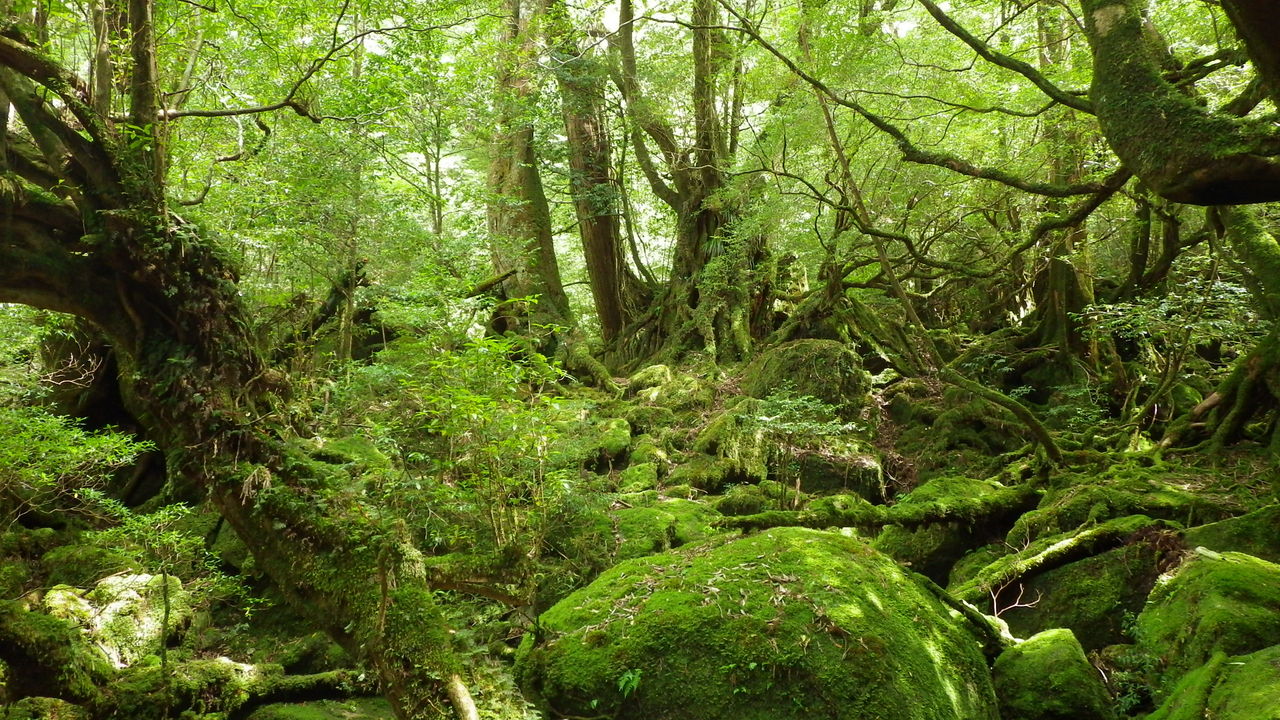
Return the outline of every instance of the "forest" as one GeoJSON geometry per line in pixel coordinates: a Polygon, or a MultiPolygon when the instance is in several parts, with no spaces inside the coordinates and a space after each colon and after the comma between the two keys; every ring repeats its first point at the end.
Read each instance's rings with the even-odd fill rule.
{"type": "Polygon", "coordinates": [[[789,720],[1280,720],[1280,82],[1274,4],[1261,0],[99,0],[0,0],[0,720],[789,720]]]}

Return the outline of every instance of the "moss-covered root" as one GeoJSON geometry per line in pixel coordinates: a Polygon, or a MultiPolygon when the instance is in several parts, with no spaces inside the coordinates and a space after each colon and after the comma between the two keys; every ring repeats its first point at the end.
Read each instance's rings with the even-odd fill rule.
{"type": "Polygon", "coordinates": [[[1280,566],[1240,553],[1221,553],[1198,548],[1175,573],[1158,583],[1137,622],[1137,641],[1139,647],[1160,660],[1164,667],[1161,685],[1167,687],[1188,671],[1209,661],[1216,651],[1234,655],[1248,653],[1280,643],[1280,566]]]}
{"type": "Polygon", "coordinates": [[[1149,528],[1180,529],[1175,524],[1139,515],[1135,515],[1108,521],[1099,525],[1079,531],[1039,539],[1019,552],[997,559],[964,583],[950,589],[958,598],[975,603],[983,601],[991,594],[1025,577],[1046,571],[1121,545],[1136,533],[1149,528]]]}
{"type": "Polygon", "coordinates": [[[517,655],[516,672],[524,687],[558,717],[610,717],[619,720],[753,720],[893,718],[897,720],[994,720],[997,716],[988,666],[964,621],[920,586],[891,559],[856,539],[839,534],[794,528],[778,528],[729,542],[724,539],[618,564],[587,587],[568,596],[541,616],[537,633],[526,637],[517,655]]]}
{"type": "Polygon", "coordinates": [[[1007,650],[996,660],[993,669],[993,681],[1000,706],[1001,717],[1019,720],[1115,720],[1110,699],[1097,670],[1087,660],[1080,644],[1069,629],[1053,629],[1042,632],[1007,650]]]}
{"type": "Polygon", "coordinates": [[[1216,720],[1280,720],[1280,646],[1274,646],[1245,656],[1230,658],[1224,653],[1215,653],[1207,663],[1186,675],[1177,685],[1168,699],[1146,720],[1202,720],[1207,717],[1216,720]]]}
{"type": "Polygon", "coordinates": [[[929,502],[903,503],[889,507],[874,505],[859,496],[837,495],[815,500],[807,509],[799,511],[774,511],[722,519],[721,526],[747,530],[758,530],[776,527],[800,527],[819,528],[842,527],[877,528],[888,525],[915,527],[941,522],[981,523],[993,517],[1004,515],[1033,504],[1039,491],[1032,485],[1005,486],[992,482],[991,491],[982,495],[940,497],[929,502]]]}
{"type": "Polygon", "coordinates": [[[99,699],[99,687],[107,683],[113,674],[104,655],[88,643],[79,629],[64,621],[39,612],[27,611],[18,601],[0,601],[0,659],[10,670],[0,687],[9,702],[31,696],[55,698],[74,703],[93,703],[99,699]]]}

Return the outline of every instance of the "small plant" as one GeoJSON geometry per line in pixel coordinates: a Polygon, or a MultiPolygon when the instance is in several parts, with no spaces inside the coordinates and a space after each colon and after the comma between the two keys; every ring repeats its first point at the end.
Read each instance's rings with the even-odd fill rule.
{"type": "Polygon", "coordinates": [[[617,687],[624,699],[629,698],[636,690],[641,682],[642,670],[634,668],[623,672],[619,678],[617,687]]]}

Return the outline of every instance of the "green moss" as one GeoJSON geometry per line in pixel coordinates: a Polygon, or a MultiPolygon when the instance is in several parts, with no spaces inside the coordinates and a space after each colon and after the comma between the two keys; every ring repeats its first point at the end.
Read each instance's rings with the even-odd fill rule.
{"type": "MultiPolygon", "coordinates": [[[[875,539],[873,546],[904,564],[940,583],[946,582],[952,566],[964,553],[989,539],[1010,521],[1019,508],[1010,508],[1006,518],[986,518],[980,523],[964,518],[949,522],[938,522],[915,528],[887,526],[875,539]]],[[[978,480],[957,476],[944,476],[930,480],[900,499],[896,506],[901,512],[911,507],[963,502],[997,495],[1005,487],[993,481],[978,480]]]]}
{"type": "Polygon", "coordinates": [[[693,447],[695,451],[713,456],[723,461],[721,466],[738,481],[757,481],[767,479],[769,472],[768,462],[771,443],[766,440],[764,428],[757,418],[762,410],[763,402],[752,398],[747,398],[713,419],[697,437],[693,447]]]}
{"type": "Polygon", "coordinates": [[[733,462],[704,455],[695,455],[691,460],[674,468],[669,474],[666,480],[668,493],[675,495],[674,487],[685,486],[704,491],[713,492],[719,490],[725,485],[733,470],[733,462]]]}
{"type": "Polygon", "coordinates": [[[773,505],[757,485],[735,485],[728,488],[724,494],[715,500],[715,507],[722,515],[749,515],[759,513],[769,509],[773,509],[773,505]]]}
{"type": "Polygon", "coordinates": [[[974,639],[960,621],[889,559],[857,540],[837,534],[792,528],[780,528],[730,542],[714,541],[683,550],[622,563],[541,615],[536,636],[527,637],[517,655],[516,673],[525,687],[560,715],[606,715],[623,720],[697,717],[703,720],[783,720],[790,718],[996,719],[997,715],[987,667],[974,639]]]}
{"type": "Polygon", "coordinates": [[[1040,633],[1004,651],[997,659],[993,668],[993,682],[1000,706],[1000,717],[1021,720],[1111,720],[1116,716],[1111,709],[1110,699],[1098,673],[1086,658],[1083,649],[1069,629],[1051,629],[1040,633]]]}
{"type": "Polygon", "coordinates": [[[979,547],[967,553],[955,562],[949,575],[946,587],[954,587],[963,585],[971,580],[985,568],[1004,556],[1010,554],[1010,549],[1002,543],[994,543],[979,547]]]}
{"type": "Polygon", "coordinates": [[[657,432],[675,425],[676,419],[674,412],[666,407],[651,405],[636,404],[627,406],[621,414],[631,425],[636,432],[643,433],[657,432]]]}
{"type": "Polygon", "coordinates": [[[998,558],[967,581],[949,588],[957,597],[973,603],[990,603],[990,591],[1012,586],[1025,577],[1044,572],[1099,553],[1122,544],[1135,533],[1151,528],[1164,528],[1167,523],[1138,515],[1111,520],[1089,528],[1041,538],[1029,544],[1020,551],[998,558]]]}
{"type": "Polygon", "coordinates": [[[360,473],[391,469],[392,465],[391,460],[369,439],[359,435],[354,435],[346,437],[333,439],[318,439],[316,443],[317,449],[311,453],[314,457],[328,463],[345,466],[356,473],[360,473]]]}
{"type": "Polygon", "coordinates": [[[653,462],[633,463],[619,473],[619,482],[620,490],[625,493],[642,492],[656,488],[658,479],[657,466],[653,462]]]}
{"type": "Polygon", "coordinates": [[[845,344],[831,340],[803,339],[783,344],[766,350],[749,363],[743,371],[741,386],[744,392],[756,398],[763,398],[784,390],[789,390],[797,395],[814,397],[840,409],[843,417],[854,418],[866,405],[870,379],[862,367],[858,356],[845,344]]]}
{"type": "Polygon", "coordinates": [[[136,562],[127,556],[113,549],[99,546],[74,544],[57,547],[45,554],[41,559],[46,571],[47,583],[54,585],[68,585],[80,587],[86,587],[107,576],[124,571],[137,572],[139,568],[136,562]]]}
{"type": "Polygon", "coordinates": [[[1242,516],[1188,529],[1183,536],[1190,547],[1201,546],[1220,552],[1232,551],[1250,554],[1268,561],[1280,563],[1280,505],[1272,505],[1242,516]]]}
{"type": "Polygon", "coordinates": [[[1280,646],[1274,646],[1248,655],[1229,658],[1223,653],[1216,653],[1204,665],[1189,673],[1178,683],[1167,700],[1146,720],[1202,720],[1209,718],[1216,720],[1280,720],[1280,646]]]}
{"type": "Polygon", "coordinates": [[[666,450],[652,435],[642,434],[633,439],[632,448],[629,456],[632,463],[651,463],[660,469],[661,475],[669,463],[669,457],[666,450]]]}
{"type": "Polygon", "coordinates": [[[1171,576],[1161,579],[1150,595],[1147,607],[1138,617],[1136,638],[1138,646],[1161,660],[1166,671],[1158,687],[1167,687],[1188,671],[1208,661],[1216,651],[1232,655],[1245,654],[1280,642],[1280,566],[1244,554],[1228,552],[1220,554],[1202,550],[1192,554],[1171,576]]]}
{"type": "Polygon", "coordinates": [[[627,450],[631,443],[631,427],[627,420],[619,418],[615,418],[604,421],[598,441],[600,450],[606,459],[612,460],[620,457],[627,450]]]}
{"type": "Polygon", "coordinates": [[[660,386],[670,382],[674,379],[675,375],[669,366],[660,364],[646,367],[638,371],[630,377],[628,384],[629,390],[637,391],[660,386]]]}
{"type": "Polygon", "coordinates": [[[102,653],[88,643],[79,629],[70,623],[43,613],[28,611],[17,601],[0,601],[0,644],[10,665],[23,670],[5,678],[6,689],[14,695],[57,696],[72,700],[90,700],[97,698],[99,685],[112,675],[110,667],[102,653]]]}
{"type": "Polygon", "coordinates": [[[703,503],[688,500],[671,498],[659,501],[647,507],[627,508],[615,511],[617,548],[615,554],[618,560],[628,559],[650,555],[706,538],[715,533],[714,524],[720,514],[703,503]]]}
{"type": "Polygon", "coordinates": [[[278,703],[264,706],[255,710],[247,716],[246,720],[380,720],[394,716],[388,702],[381,698],[361,698],[339,701],[320,701],[301,703],[278,703]]]}
{"type": "Polygon", "coordinates": [[[695,376],[677,372],[671,379],[660,384],[641,389],[636,392],[636,397],[649,403],[677,411],[710,406],[714,399],[714,393],[710,384],[695,376]]]}
{"type": "Polygon", "coordinates": [[[1131,617],[1141,610],[1158,574],[1163,551],[1156,545],[1140,542],[1113,549],[1036,575],[1005,589],[999,594],[998,603],[1007,608],[1001,615],[1014,635],[1024,637],[1053,627],[1070,628],[1088,651],[1126,641],[1126,617],[1131,617]],[[1016,604],[1027,605],[1022,607],[1011,607],[1016,604]]]}
{"type": "Polygon", "coordinates": [[[91,716],[88,709],[60,699],[41,697],[27,697],[19,700],[7,706],[1,716],[6,720],[88,720],[91,716]]]}
{"type": "Polygon", "coordinates": [[[1048,535],[1066,532],[1079,527],[1129,515],[1141,515],[1178,522],[1185,525],[1223,518],[1229,512],[1217,499],[1186,489],[1163,468],[1149,468],[1136,463],[1115,466],[1102,473],[1087,474],[1065,473],[1055,479],[1055,488],[1049,492],[1036,510],[1023,514],[1009,534],[1010,543],[1021,544],[1048,535]]]}

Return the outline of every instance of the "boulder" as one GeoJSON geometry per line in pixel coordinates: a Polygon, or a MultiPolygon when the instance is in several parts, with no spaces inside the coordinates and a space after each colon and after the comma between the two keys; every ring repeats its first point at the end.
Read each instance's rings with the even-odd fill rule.
{"type": "Polygon", "coordinates": [[[854,418],[866,405],[871,379],[863,369],[859,358],[848,345],[833,340],[803,339],[786,343],[766,350],[749,363],[743,371],[741,386],[743,391],[752,397],[763,398],[784,391],[800,396],[811,396],[839,409],[845,418],[854,418]]]}
{"type": "Polygon", "coordinates": [[[1111,707],[1111,700],[1097,670],[1089,663],[1080,644],[1069,629],[1051,629],[1038,634],[1004,651],[997,659],[993,668],[993,682],[1000,706],[1000,717],[1012,720],[1113,720],[1115,715],[1111,707]]]}
{"type": "Polygon", "coordinates": [[[544,613],[517,653],[516,674],[526,691],[557,716],[607,716],[619,719],[783,720],[794,718],[929,720],[995,720],[998,716],[988,668],[976,640],[960,615],[944,606],[893,561],[858,539],[835,533],[796,528],[777,528],[737,540],[717,539],[685,549],[621,563],[544,613]]]}

